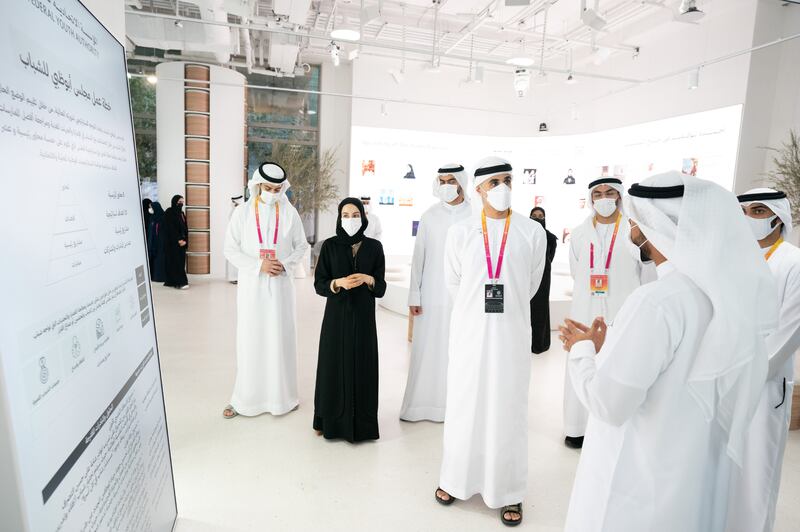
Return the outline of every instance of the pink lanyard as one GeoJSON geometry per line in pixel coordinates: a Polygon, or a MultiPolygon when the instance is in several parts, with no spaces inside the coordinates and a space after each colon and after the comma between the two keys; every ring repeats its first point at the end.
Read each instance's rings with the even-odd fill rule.
{"type": "Polygon", "coordinates": [[[510,223],[511,209],[509,209],[506,219],[504,229],[498,260],[497,268],[493,275],[492,263],[485,212],[482,210],[482,227],[485,250],[488,272],[489,277],[493,284],[496,283],[500,276],[510,223]]]}
{"type": "MultiPolygon", "coordinates": [[[[614,230],[605,266],[606,273],[609,270],[610,266],[615,243],[621,219],[621,215],[618,215],[614,230]]],[[[590,245],[590,271],[594,271],[594,245],[592,242],[590,245]]],[[[596,221],[595,224],[596,227],[596,221]]]]}
{"type": "MultiPolygon", "coordinates": [[[[263,246],[263,240],[260,223],[260,217],[259,215],[258,204],[261,198],[257,197],[255,203],[255,213],[258,236],[260,245],[263,246]]],[[[279,203],[275,203],[276,213],[276,221],[273,241],[273,245],[276,247],[277,243],[279,224],[279,203]]]]}

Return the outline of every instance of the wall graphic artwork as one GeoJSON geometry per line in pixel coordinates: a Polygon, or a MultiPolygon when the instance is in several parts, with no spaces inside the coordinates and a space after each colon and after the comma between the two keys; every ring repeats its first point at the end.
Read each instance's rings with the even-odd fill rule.
{"type": "MultiPolygon", "coordinates": [[[[514,168],[512,209],[527,214],[537,204],[547,208],[548,228],[568,243],[570,231],[593,213],[587,198],[586,184],[604,175],[619,177],[626,188],[650,175],[670,170],[677,170],[711,180],[728,189],[732,189],[741,117],[741,104],[622,128],[577,135],[538,137],[492,137],[354,126],[351,132],[351,164],[350,189],[351,193],[370,194],[374,197],[373,208],[382,221],[384,247],[387,255],[410,256],[414,248],[413,223],[432,205],[440,201],[433,194],[438,169],[444,164],[461,163],[471,177],[476,162],[484,156],[496,155],[509,160],[514,168]]],[[[565,267],[568,261],[568,246],[559,246],[555,261],[565,267]]],[[[471,188],[467,193],[476,212],[480,202],[471,188]]]]}

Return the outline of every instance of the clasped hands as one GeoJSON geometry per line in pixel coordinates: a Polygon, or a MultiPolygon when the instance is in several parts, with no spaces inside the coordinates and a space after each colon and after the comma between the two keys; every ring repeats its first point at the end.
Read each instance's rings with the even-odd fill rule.
{"type": "Polygon", "coordinates": [[[559,338],[562,342],[565,350],[569,352],[575,343],[587,340],[594,342],[595,352],[599,353],[605,341],[607,330],[607,325],[602,317],[596,317],[590,327],[570,319],[566,319],[563,325],[559,327],[559,338]]]}
{"type": "Polygon", "coordinates": [[[262,259],[261,267],[260,271],[272,277],[275,277],[281,274],[285,269],[282,263],[278,260],[269,258],[262,259]]]}
{"type": "Polygon", "coordinates": [[[365,284],[369,286],[373,286],[375,281],[373,277],[369,275],[360,273],[355,273],[345,277],[339,278],[334,280],[334,283],[337,288],[341,288],[347,290],[353,289],[365,284]]]}

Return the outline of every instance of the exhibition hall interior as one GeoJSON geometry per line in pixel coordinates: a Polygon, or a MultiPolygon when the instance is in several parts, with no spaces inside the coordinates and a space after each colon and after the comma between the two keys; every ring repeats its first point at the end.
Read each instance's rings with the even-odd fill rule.
{"type": "Polygon", "coordinates": [[[511,528],[541,532],[796,532],[800,527],[800,364],[800,77],[800,0],[2,0],[0,22],[0,161],[3,309],[0,324],[0,532],[490,531],[511,528]]]}

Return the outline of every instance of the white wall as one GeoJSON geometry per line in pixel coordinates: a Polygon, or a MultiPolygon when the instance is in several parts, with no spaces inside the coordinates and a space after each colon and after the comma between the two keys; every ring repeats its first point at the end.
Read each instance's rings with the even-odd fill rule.
{"type": "MultiPolygon", "coordinates": [[[[336,149],[338,162],[334,176],[334,180],[338,186],[341,198],[346,197],[349,189],[350,147],[350,139],[352,104],[352,99],[332,96],[322,96],[320,102],[320,148],[322,152],[328,149],[336,149]]],[[[350,94],[352,90],[353,70],[352,65],[348,63],[343,63],[338,67],[334,67],[329,61],[322,63],[321,80],[321,92],[344,94],[350,94]]],[[[327,211],[319,213],[317,241],[334,235],[337,216],[337,204],[327,211]]]]}
{"type": "Polygon", "coordinates": [[[125,43],[125,31],[124,0],[82,0],[83,3],[93,14],[114,36],[120,43],[125,43]]]}

